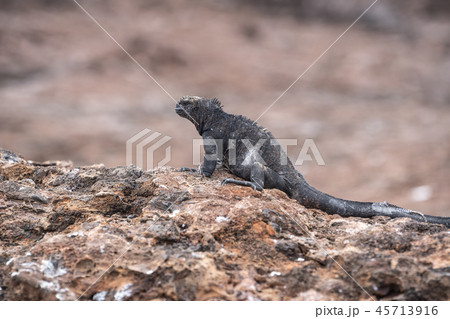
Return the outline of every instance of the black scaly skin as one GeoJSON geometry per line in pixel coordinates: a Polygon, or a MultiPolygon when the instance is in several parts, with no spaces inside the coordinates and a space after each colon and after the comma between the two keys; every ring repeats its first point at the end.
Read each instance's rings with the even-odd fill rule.
{"type": "Polygon", "coordinates": [[[425,215],[421,213],[405,209],[385,202],[379,203],[350,201],[337,198],[321,192],[310,186],[296,169],[288,158],[286,164],[282,166],[280,158],[286,155],[274,138],[272,133],[263,128],[244,116],[229,114],[223,111],[220,101],[216,98],[210,99],[193,96],[185,96],[180,99],[175,108],[177,114],[191,121],[204,140],[222,140],[223,146],[223,155],[220,159],[215,155],[219,144],[214,142],[209,145],[204,144],[205,156],[200,171],[205,177],[210,177],[214,171],[219,160],[228,171],[244,180],[224,179],[221,184],[232,183],[247,186],[260,191],[264,188],[277,188],[296,200],[305,207],[319,209],[329,214],[338,214],[345,217],[362,217],[387,216],[392,218],[405,217],[424,222],[441,224],[450,227],[450,218],[425,215]],[[252,145],[256,145],[261,139],[265,141],[253,157],[249,155],[249,149],[244,142],[245,138],[252,145]],[[229,160],[234,148],[236,159],[234,163],[229,160]],[[235,145],[229,145],[229,140],[236,140],[235,145]],[[271,141],[275,141],[275,146],[271,141]]]}

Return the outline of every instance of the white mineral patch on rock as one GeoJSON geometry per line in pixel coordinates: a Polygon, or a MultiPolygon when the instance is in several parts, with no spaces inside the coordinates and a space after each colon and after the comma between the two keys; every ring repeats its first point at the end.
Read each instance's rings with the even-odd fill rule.
{"type": "Polygon", "coordinates": [[[214,220],[219,223],[222,222],[227,222],[230,220],[226,217],[222,216],[219,216],[214,220]]]}
{"type": "Polygon", "coordinates": [[[280,276],[282,274],[280,272],[272,271],[269,276],[272,277],[276,276],[280,276]]]}
{"type": "Polygon", "coordinates": [[[93,300],[96,301],[104,301],[106,297],[107,293],[107,291],[102,291],[97,293],[93,296],[93,300]]]}
{"type": "Polygon", "coordinates": [[[126,298],[127,297],[131,296],[132,291],[131,286],[132,288],[132,284],[130,283],[126,284],[121,288],[121,289],[116,292],[114,296],[114,300],[119,301],[120,301],[126,298]]]}

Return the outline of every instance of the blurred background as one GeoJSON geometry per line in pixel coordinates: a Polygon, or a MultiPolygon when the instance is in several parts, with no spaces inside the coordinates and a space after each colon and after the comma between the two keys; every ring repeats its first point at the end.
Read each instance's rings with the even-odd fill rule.
{"type": "MultiPolygon", "coordinates": [[[[337,196],[354,200],[387,201],[405,207],[436,215],[450,216],[450,2],[446,0],[380,0],[303,78],[258,121],[280,138],[299,138],[300,146],[289,148],[289,155],[295,161],[304,138],[313,138],[326,164],[320,167],[314,162],[306,162],[298,169],[314,187],[337,196]]],[[[192,166],[192,138],[199,137],[193,125],[175,114],[173,101],[71,0],[0,0],[0,146],[22,154],[27,160],[72,160],[76,166],[103,163],[109,167],[125,164],[125,141],[146,127],[171,137],[172,159],[169,166],[192,166]]],[[[177,100],[183,95],[216,96],[222,101],[227,112],[241,114],[255,119],[373,2],[362,0],[267,0],[263,1],[243,0],[78,0],[99,22],[177,100]]]]}

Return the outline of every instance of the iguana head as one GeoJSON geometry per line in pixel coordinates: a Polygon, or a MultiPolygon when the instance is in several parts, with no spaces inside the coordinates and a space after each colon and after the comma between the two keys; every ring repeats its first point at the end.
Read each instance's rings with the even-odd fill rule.
{"type": "Polygon", "coordinates": [[[219,100],[216,98],[209,99],[196,96],[184,96],[176,103],[175,110],[178,115],[185,118],[189,120],[197,126],[201,125],[206,121],[208,117],[213,115],[217,111],[222,110],[222,106],[219,100]]]}

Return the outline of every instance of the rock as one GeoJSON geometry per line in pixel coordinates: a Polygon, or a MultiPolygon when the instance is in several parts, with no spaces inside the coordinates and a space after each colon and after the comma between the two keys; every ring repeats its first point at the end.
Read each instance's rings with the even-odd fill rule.
{"type": "Polygon", "coordinates": [[[169,300],[367,300],[371,298],[382,300],[446,300],[450,298],[449,240],[448,231],[444,226],[420,223],[406,219],[391,220],[384,218],[364,219],[346,218],[306,209],[277,190],[254,191],[249,188],[232,185],[220,186],[220,179],[231,176],[219,169],[209,180],[191,172],[181,172],[168,168],[145,172],[133,167],[106,168],[102,165],[76,167],[66,162],[53,162],[46,165],[29,162],[9,151],[0,150],[0,300],[169,300]],[[368,295],[342,270],[341,266],[366,290],[368,295]]]}

